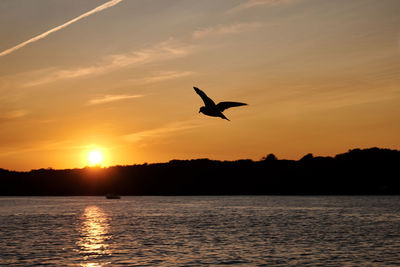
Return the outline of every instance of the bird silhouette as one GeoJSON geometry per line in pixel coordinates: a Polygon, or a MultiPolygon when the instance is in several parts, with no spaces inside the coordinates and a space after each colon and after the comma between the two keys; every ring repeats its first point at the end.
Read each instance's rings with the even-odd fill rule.
{"type": "Polygon", "coordinates": [[[200,114],[200,112],[208,116],[219,117],[226,120],[230,121],[222,112],[226,109],[239,106],[248,105],[245,103],[227,101],[229,102],[220,102],[216,105],[213,100],[208,97],[203,91],[196,87],[193,87],[196,92],[202,99],[205,105],[205,106],[201,107],[199,111],[200,114]]]}

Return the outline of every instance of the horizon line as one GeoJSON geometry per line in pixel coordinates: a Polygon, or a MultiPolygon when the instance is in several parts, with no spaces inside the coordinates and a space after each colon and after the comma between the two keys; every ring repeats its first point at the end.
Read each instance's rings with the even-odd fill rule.
{"type": "Polygon", "coordinates": [[[28,173],[33,171],[46,170],[58,171],[71,170],[97,169],[102,169],[102,170],[115,167],[143,166],[144,165],[167,164],[173,161],[189,161],[204,160],[222,162],[250,161],[255,162],[259,162],[267,160],[267,157],[270,155],[274,156],[276,161],[292,161],[296,162],[300,161],[307,156],[311,155],[312,158],[334,158],[339,155],[342,155],[354,151],[361,150],[359,151],[366,150],[370,150],[374,149],[383,150],[387,150],[400,152],[400,150],[395,148],[389,148],[379,147],[373,146],[375,147],[359,148],[353,148],[349,149],[345,152],[339,153],[334,155],[326,156],[315,155],[312,153],[307,153],[298,159],[297,160],[293,159],[280,158],[276,157],[274,153],[269,153],[265,156],[259,159],[260,160],[255,160],[247,158],[238,159],[234,160],[223,160],[207,158],[201,158],[179,159],[172,159],[168,161],[160,162],[150,162],[137,163],[122,165],[117,164],[115,165],[102,166],[101,164],[93,166],[75,167],[67,168],[63,168],[59,169],[51,167],[26,170],[13,170],[7,169],[0,167],[0,171],[16,172],[21,173],[28,173]]]}

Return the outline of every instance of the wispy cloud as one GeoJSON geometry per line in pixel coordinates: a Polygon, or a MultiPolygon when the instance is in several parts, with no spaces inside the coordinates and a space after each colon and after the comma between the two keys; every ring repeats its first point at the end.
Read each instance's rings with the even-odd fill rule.
{"type": "Polygon", "coordinates": [[[145,95],[106,95],[104,96],[99,98],[95,98],[88,101],[88,105],[92,105],[108,103],[123,100],[136,98],[140,98],[144,96],[145,95]]]}
{"type": "Polygon", "coordinates": [[[136,64],[143,64],[157,61],[161,61],[184,56],[192,52],[189,46],[171,38],[171,39],[157,44],[152,47],[126,53],[108,56],[102,59],[99,63],[90,66],[71,69],[48,70],[45,76],[35,80],[30,81],[24,84],[23,87],[28,87],[42,85],[64,79],[78,78],[93,75],[97,75],[136,64]]]}
{"type": "Polygon", "coordinates": [[[229,10],[229,12],[234,12],[241,11],[246,9],[253,8],[261,6],[266,6],[264,5],[271,6],[275,6],[284,5],[292,3],[297,0],[249,0],[236,6],[229,10]]]}
{"type": "Polygon", "coordinates": [[[254,23],[239,23],[227,25],[221,25],[200,29],[193,32],[192,37],[195,39],[199,39],[214,35],[230,34],[243,32],[257,28],[261,27],[263,24],[256,22],[252,22],[254,23]]]}
{"type": "Polygon", "coordinates": [[[154,73],[154,74],[147,77],[142,78],[133,80],[136,82],[145,84],[150,83],[160,82],[163,81],[176,79],[192,75],[196,74],[194,73],[196,72],[186,71],[160,71],[162,72],[154,73]]]}
{"type": "Polygon", "coordinates": [[[122,137],[125,141],[132,142],[137,142],[141,141],[146,138],[151,138],[162,137],[168,134],[175,133],[173,132],[178,132],[195,128],[200,127],[200,125],[196,124],[191,121],[184,121],[186,122],[182,122],[172,123],[168,125],[162,127],[144,131],[142,131],[122,136],[122,137]]]}
{"type": "Polygon", "coordinates": [[[80,20],[98,12],[102,11],[106,9],[114,6],[118,4],[124,0],[112,0],[108,2],[95,8],[69,21],[63,24],[49,30],[43,33],[28,40],[17,45],[2,52],[0,52],[0,56],[3,56],[11,53],[29,44],[37,41],[46,37],[51,34],[69,26],[70,25],[80,20]]]}
{"type": "Polygon", "coordinates": [[[17,146],[9,147],[2,147],[0,152],[0,156],[5,156],[17,154],[23,154],[29,152],[35,151],[40,152],[40,151],[63,150],[76,150],[81,151],[79,150],[87,149],[92,147],[92,145],[77,145],[75,141],[69,140],[43,140],[41,141],[36,141],[28,145],[24,144],[21,144],[17,146]]]}
{"type": "Polygon", "coordinates": [[[14,111],[3,112],[5,113],[0,113],[0,123],[3,122],[11,120],[16,119],[23,117],[29,113],[27,110],[12,110],[14,111]]]}

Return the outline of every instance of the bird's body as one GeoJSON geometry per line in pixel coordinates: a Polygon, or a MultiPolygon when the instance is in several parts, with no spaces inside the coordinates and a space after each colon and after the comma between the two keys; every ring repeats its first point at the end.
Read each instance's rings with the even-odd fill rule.
{"type": "Polygon", "coordinates": [[[220,111],[214,108],[208,108],[204,106],[205,107],[201,107],[199,112],[203,113],[204,115],[216,117],[221,117],[223,119],[230,120],[226,118],[224,114],[220,111]]]}
{"type": "Polygon", "coordinates": [[[196,92],[202,99],[205,105],[205,106],[201,107],[199,111],[199,113],[203,113],[203,114],[208,116],[219,117],[223,119],[225,119],[229,121],[222,112],[226,109],[233,107],[242,106],[248,104],[237,102],[221,102],[217,104],[215,104],[213,100],[208,97],[204,92],[196,87],[193,87],[196,92]]]}

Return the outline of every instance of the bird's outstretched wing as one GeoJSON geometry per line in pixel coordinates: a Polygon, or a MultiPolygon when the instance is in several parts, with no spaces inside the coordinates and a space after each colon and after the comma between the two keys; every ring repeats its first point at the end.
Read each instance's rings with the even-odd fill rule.
{"type": "Polygon", "coordinates": [[[244,103],[236,102],[231,102],[227,101],[229,102],[221,102],[216,105],[217,109],[222,112],[223,111],[226,109],[233,107],[241,106],[246,105],[248,104],[244,103]]]}
{"type": "Polygon", "coordinates": [[[215,105],[214,101],[207,96],[204,92],[196,87],[193,87],[196,92],[202,99],[206,107],[214,107],[215,105]]]}

